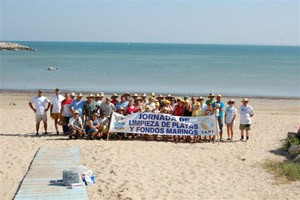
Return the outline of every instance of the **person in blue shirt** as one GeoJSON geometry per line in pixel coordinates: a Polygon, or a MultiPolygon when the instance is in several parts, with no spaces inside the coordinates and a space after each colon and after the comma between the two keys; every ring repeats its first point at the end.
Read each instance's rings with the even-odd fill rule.
{"type": "Polygon", "coordinates": [[[117,110],[121,107],[123,107],[124,110],[126,110],[128,106],[129,102],[130,101],[126,101],[126,98],[123,94],[121,97],[121,101],[116,104],[116,110],[117,110]]]}
{"type": "Polygon", "coordinates": [[[224,102],[221,101],[222,97],[221,93],[220,95],[219,93],[216,98],[216,100],[215,104],[219,105],[218,106],[219,112],[218,111],[219,115],[217,117],[220,133],[220,141],[223,141],[222,134],[223,136],[223,118],[225,105],[224,102]]]}
{"type": "Polygon", "coordinates": [[[83,97],[82,93],[78,93],[77,98],[75,100],[74,99],[70,105],[70,109],[73,114],[75,110],[77,110],[82,120],[84,120],[84,111],[83,113],[84,107],[84,100],[81,98],[83,97]]]}

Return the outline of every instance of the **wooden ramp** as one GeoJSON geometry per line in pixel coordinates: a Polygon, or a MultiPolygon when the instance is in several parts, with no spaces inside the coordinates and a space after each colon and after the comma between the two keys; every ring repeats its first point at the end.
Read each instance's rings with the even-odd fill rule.
{"type": "Polygon", "coordinates": [[[88,200],[86,189],[85,187],[70,189],[64,186],[52,185],[49,184],[49,181],[53,179],[62,179],[63,170],[72,167],[76,167],[82,165],[81,160],[80,153],[80,149],[77,147],[59,147],[53,148],[45,147],[41,147],[36,155],[28,172],[23,181],[21,186],[18,191],[16,197],[15,195],[15,200],[50,199],[66,199],[75,200],[73,199],[88,200]]]}

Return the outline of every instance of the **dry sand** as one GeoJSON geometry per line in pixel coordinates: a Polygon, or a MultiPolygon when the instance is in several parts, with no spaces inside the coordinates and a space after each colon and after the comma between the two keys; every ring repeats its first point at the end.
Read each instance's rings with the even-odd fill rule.
{"type": "MultiPolygon", "coordinates": [[[[60,147],[65,146],[80,146],[83,164],[93,170],[96,176],[96,185],[87,187],[89,199],[297,199],[300,195],[300,182],[285,184],[279,184],[273,175],[265,171],[261,165],[266,159],[282,160],[285,158],[273,152],[281,146],[281,140],[285,138],[289,131],[295,132],[299,126],[300,118],[300,99],[251,99],[250,104],[255,108],[250,143],[238,142],[239,137],[238,126],[235,127],[234,143],[226,142],[218,144],[203,143],[191,144],[183,143],[144,141],[104,141],[68,140],[66,136],[54,136],[54,126],[49,116],[49,131],[52,135],[38,137],[34,136],[35,129],[34,114],[28,107],[28,103],[35,94],[31,93],[16,93],[2,92],[1,96],[0,161],[0,199],[12,199],[18,188],[36,152],[40,146],[60,147]],[[15,106],[9,104],[15,102],[15,106]]],[[[51,94],[45,94],[48,98],[51,94]]]]}

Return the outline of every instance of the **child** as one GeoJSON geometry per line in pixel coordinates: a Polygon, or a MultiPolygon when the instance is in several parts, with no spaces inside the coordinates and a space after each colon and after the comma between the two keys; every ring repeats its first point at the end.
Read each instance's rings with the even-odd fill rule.
{"type": "Polygon", "coordinates": [[[236,117],[237,111],[235,107],[234,108],[234,103],[235,103],[233,99],[231,99],[227,102],[229,106],[225,109],[225,122],[227,126],[228,142],[229,140],[232,141],[233,139],[233,125],[236,117]]]}

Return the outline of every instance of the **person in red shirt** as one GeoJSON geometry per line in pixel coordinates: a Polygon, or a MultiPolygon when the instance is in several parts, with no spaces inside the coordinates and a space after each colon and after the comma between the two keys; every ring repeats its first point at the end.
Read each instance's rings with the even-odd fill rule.
{"type": "Polygon", "coordinates": [[[173,111],[173,115],[176,116],[183,116],[184,112],[184,105],[182,100],[181,99],[178,103],[178,105],[176,105],[173,111]]]}
{"type": "Polygon", "coordinates": [[[117,94],[113,94],[111,97],[112,101],[111,99],[111,103],[115,105],[116,107],[116,105],[119,101],[118,100],[118,95],[117,94]]]}
{"type": "Polygon", "coordinates": [[[127,108],[126,113],[128,115],[130,115],[137,112],[137,108],[134,104],[134,99],[132,98],[129,99],[129,104],[127,108]]]}

